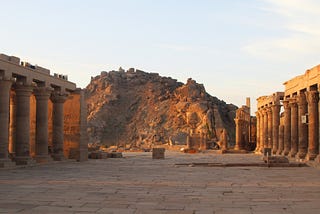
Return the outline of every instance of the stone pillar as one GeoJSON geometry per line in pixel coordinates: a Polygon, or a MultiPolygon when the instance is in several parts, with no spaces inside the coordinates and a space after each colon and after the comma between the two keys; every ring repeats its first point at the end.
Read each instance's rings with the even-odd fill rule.
{"type": "Polygon", "coordinates": [[[222,147],[221,145],[221,150],[224,151],[228,150],[228,137],[226,129],[223,129],[222,132],[222,137],[221,141],[222,141],[221,143],[222,147]]]}
{"type": "Polygon", "coordinates": [[[272,139],[273,141],[272,135],[273,137],[273,125],[272,110],[270,106],[267,111],[268,123],[268,136],[267,143],[268,141],[267,148],[271,148],[272,150],[273,143],[272,139]]]}
{"type": "Polygon", "coordinates": [[[281,155],[284,149],[284,125],[280,125],[279,128],[279,136],[278,140],[279,144],[278,146],[278,150],[276,154],[279,155],[281,155]]]}
{"type": "Polygon", "coordinates": [[[260,139],[259,152],[262,152],[264,148],[264,115],[263,111],[260,110],[259,112],[260,116],[260,139]]]}
{"type": "Polygon", "coordinates": [[[284,149],[282,153],[284,155],[288,155],[291,149],[291,110],[289,105],[289,101],[288,100],[284,100],[283,102],[284,110],[284,149]]]}
{"type": "Polygon", "coordinates": [[[293,99],[290,99],[289,103],[291,110],[291,150],[289,154],[290,157],[295,157],[298,151],[298,137],[299,139],[298,132],[298,106],[295,98],[291,98],[293,99]]]}
{"type": "Polygon", "coordinates": [[[261,133],[260,126],[260,118],[261,120],[260,115],[260,114],[257,110],[256,115],[256,147],[255,152],[258,152],[260,148],[260,131],[261,133]]]}
{"type": "Polygon", "coordinates": [[[235,118],[237,119],[235,119],[236,131],[236,140],[234,148],[234,150],[239,150],[243,149],[242,143],[243,145],[242,138],[242,127],[241,127],[242,125],[240,119],[235,118]]]}
{"type": "Polygon", "coordinates": [[[63,151],[64,145],[64,111],[63,107],[65,100],[66,102],[67,95],[55,93],[53,93],[50,99],[52,99],[51,100],[53,104],[53,117],[52,115],[53,125],[52,140],[53,148],[53,152],[52,156],[54,160],[59,161],[65,159],[63,151]]]}
{"type": "Polygon", "coordinates": [[[275,154],[277,153],[279,145],[279,135],[280,117],[280,105],[276,104],[272,106],[272,140],[273,145],[272,148],[272,153],[275,154]]]}
{"type": "Polygon", "coordinates": [[[10,106],[10,92],[12,84],[12,81],[8,80],[0,80],[0,131],[0,168],[12,165],[12,163],[10,159],[9,158],[8,150],[9,140],[9,120],[10,114],[9,110],[10,106]]]}
{"type": "Polygon", "coordinates": [[[11,89],[10,100],[10,119],[9,136],[9,154],[10,152],[13,157],[15,156],[15,151],[16,139],[15,141],[16,135],[16,100],[15,96],[16,96],[14,91],[12,90],[11,89]]]}
{"type": "Polygon", "coordinates": [[[36,100],[36,133],[35,158],[38,163],[40,163],[47,162],[51,160],[51,158],[48,153],[48,103],[51,92],[51,90],[47,88],[43,87],[39,88],[35,88],[34,93],[36,100]]]}
{"type": "Polygon", "coordinates": [[[15,88],[16,94],[16,109],[17,107],[16,116],[16,155],[15,160],[17,165],[24,165],[32,163],[32,160],[30,156],[30,97],[33,91],[33,87],[29,85],[18,84],[15,88]]]}
{"type": "Polygon", "coordinates": [[[267,110],[264,110],[263,115],[264,113],[264,147],[262,148],[268,148],[268,117],[267,110]]]}
{"type": "Polygon", "coordinates": [[[307,153],[308,149],[308,127],[307,123],[303,123],[302,118],[302,116],[304,116],[307,114],[308,110],[308,106],[305,93],[300,93],[300,94],[298,97],[298,130],[299,134],[298,151],[297,158],[304,159],[307,153]]]}
{"type": "Polygon", "coordinates": [[[319,125],[319,120],[318,122],[319,116],[318,109],[319,93],[316,91],[307,91],[306,94],[308,105],[308,116],[309,120],[308,127],[308,151],[306,159],[309,160],[314,160],[319,153],[319,135],[318,137],[319,129],[318,131],[319,125]]]}

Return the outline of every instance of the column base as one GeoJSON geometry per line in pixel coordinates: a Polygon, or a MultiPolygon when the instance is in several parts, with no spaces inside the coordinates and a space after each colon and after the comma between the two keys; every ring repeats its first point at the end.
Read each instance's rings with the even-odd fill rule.
{"type": "Polygon", "coordinates": [[[16,165],[14,161],[13,163],[10,159],[0,159],[0,168],[7,168],[14,167],[16,165]]]}
{"type": "Polygon", "coordinates": [[[235,145],[234,150],[243,150],[245,149],[240,146],[236,145],[235,145]]]}
{"type": "Polygon", "coordinates": [[[284,150],[286,151],[282,151],[281,155],[286,156],[289,154],[289,151],[284,150]]]}
{"type": "Polygon", "coordinates": [[[35,156],[34,160],[35,159],[37,163],[45,163],[52,162],[53,160],[51,156],[47,155],[37,155],[39,156],[35,156]]]}
{"type": "Polygon", "coordinates": [[[294,158],[296,156],[297,152],[293,151],[290,151],[288,155],[290,157],[294,158]]]}
{"type": "Polygon", "coordinates": [[[296,158],[299,159],[305,159],[306,155],[306,152],[299,152],[296,154],[296,158]]]}
{"type": "Polygon", "coordinates": [[[320,154],[315,158],[315,162],[320,163],[320,154]]]}
{"type": "Polygon", "coordinates": [[[272,154],[275,155],[277,154],[277,150],[272,150],[272,154]]]}
{"type": "Polygon", "coordinates": [[[318,155],[318,154],[313,153],[309,153],[307,154],[305,159],[308,161],[312,161],[315,160],[318,155]]]}
{"type": "Polygon", "coordinates": [[[32,157],[27,156],[25,157],[15,157],[14,160],[17,166],[18,165],[32,165],[36,164],[36,161],[31,158],[32,157]]]}
{"type": "Polygon", "coordinates": [[[282,153],[283,151],[278,150],[276,153],[276,155],[282,155],[282,153]]]}
{"type": "Polygon", "coordinates": [[[61,161],[66,160],[66,159],[63,154],[52,154],[51,157],[52,157],[54,161],[61,161]]]}

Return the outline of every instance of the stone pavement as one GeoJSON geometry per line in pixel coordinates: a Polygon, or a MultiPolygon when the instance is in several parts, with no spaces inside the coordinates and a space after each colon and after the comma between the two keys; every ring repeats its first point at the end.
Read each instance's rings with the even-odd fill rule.
{"type": "Polygon", "coordinates": [[[0,170],[0,213],[131,213],[149,213],[153,214],[162,213],[182,214],[223,213],[299,213],[308,214],[320,212],[320,170],[312,167],[288,168],[238,167],[193,167],[186,165],[174,165],[178,163],[204,163],[261,162],[261,156],[250,154],[187,154],[171,152],[166,152],[166,160],[152,160],[152,153],[124,153],[124,159],[113,159],[91,160],[87,162],[75,162],[53,163],[31,167],[0,170]]]}

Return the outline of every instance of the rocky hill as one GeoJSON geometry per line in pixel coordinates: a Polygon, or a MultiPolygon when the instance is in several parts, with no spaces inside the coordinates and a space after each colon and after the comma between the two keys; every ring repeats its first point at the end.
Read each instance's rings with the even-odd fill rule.
{"type": "Polygon", "coordinates": [[[155,73],[148,73],[131,68],[127,72],[120,68],[119,71],[101,72],[101,74],[92,78],[90,83],[87,87],[88,121],[89,143],[100,145],[129,145],[139,147],[149,147],[153,145],[165,144],[170,142],[172,144],[185,144],[188,133],[191,131],[198,133],[205,133],[209,140],[214,141],[219,140],[220,134],[222,129],[227,129],[230,143],[234,142],[235,128],[234,121],[236,106],[224,102],[208,94],[205,90],[204,86],[189,78],[186,84],[181,83],[176,80],[169,77],[162,77],[155,73]]]}

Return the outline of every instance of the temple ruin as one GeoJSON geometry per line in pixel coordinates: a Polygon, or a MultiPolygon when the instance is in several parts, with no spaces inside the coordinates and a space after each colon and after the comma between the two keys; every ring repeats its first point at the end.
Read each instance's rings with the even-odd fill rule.
{"type": "Polygon", "coordinates": [[[265,148],[271,148],[273,154],[282,155],[293,157],[300,159],[313,160],[317,159],[319,162],[319,103],[320,65],[319,65],[307,71],[302,75],[296,77],[284,83],[285,88],[285,92],[277,92],[269,96],[262,96],[257,99],[258,103],[257,105],[258,109],[256,113],[257,119],[257,144],[256,151],[260,152],[265,148]]]}
{"type": "Polygon", "coordinates": [[[246,98],[246,105],[244,105],[240,108],[236,110],[235,124],[236,126],[236,139],[234,149],[237,150],[250,150],[254,149],[256,142],[256,118],[253,116],[251,116],[251,109],[250,98],[246,98]]]}
{"type": "Polygon", "coordinates": [[[0,54],[0,158],[0,167],[4,167],[16,164],[21,165],[31,164],[36,162],[41,163],[53,160],[59,161],[67,158],[71,158],[80,161],[87,160],[86,107],[84,97],[84,91],[76,87],[76,84],[69,81],[66,75],[57,74],[51,75],[49,70],[26,62],[21,62],[18,57],[0,54]]]}

